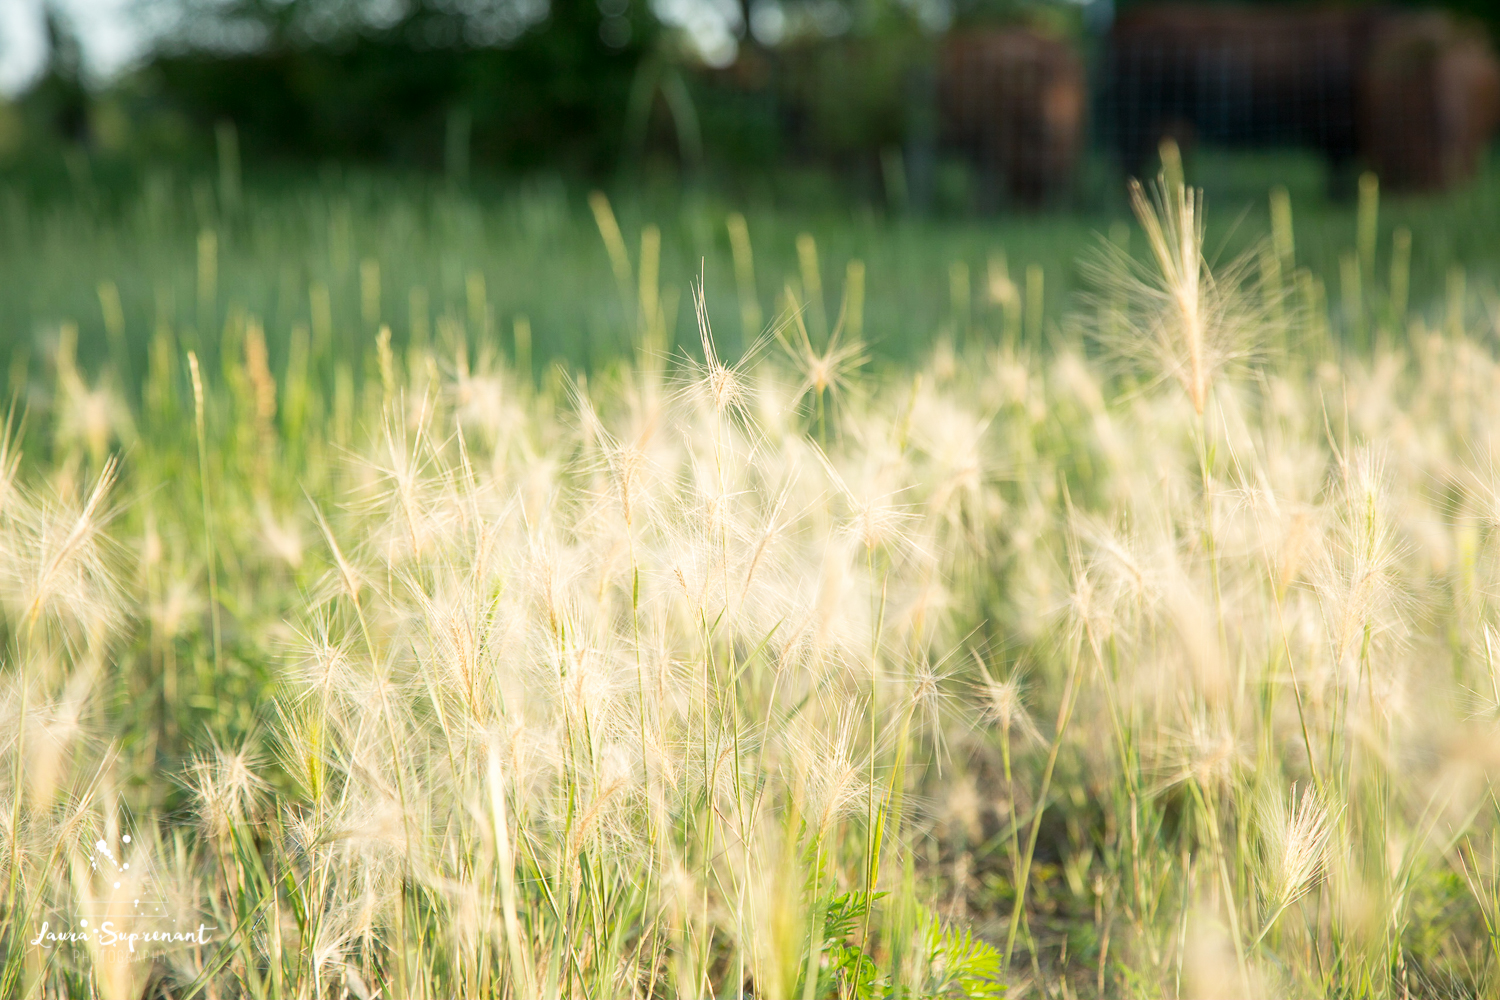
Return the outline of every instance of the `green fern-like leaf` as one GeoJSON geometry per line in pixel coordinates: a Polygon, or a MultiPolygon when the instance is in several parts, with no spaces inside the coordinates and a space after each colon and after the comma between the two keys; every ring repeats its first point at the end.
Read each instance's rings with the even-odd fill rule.
{"type": "Polygon", "coordinates": [[[932,978],[926,995],[936,998],[962,997],[968,1000],[999,1000],[1006,992],[1001,965],[1001,955],[995,947],[973,935],[969,929],[944,927],[936,915],[928,911],[925,915],[927,949],[932,978]]]}

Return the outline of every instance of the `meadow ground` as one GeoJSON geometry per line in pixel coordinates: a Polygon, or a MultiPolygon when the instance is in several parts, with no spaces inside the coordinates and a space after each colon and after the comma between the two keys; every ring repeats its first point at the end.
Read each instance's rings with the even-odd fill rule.
{"type": "Polygon", "coordinates": [[[497,200],[367,177],[265,191],[155,179],[122,203],[6,201],[0,275],[12,409],[0,458],[1,994],[8,996],[1232,996],[1482,996],[1500,992],[1500,812],[1490,784],[1500,756],[1500,375],[1493,320],[1500,175],[1448,199],[1324,206],[1298,190],[1239,206],[1226,169],[1207,217],[1170,162],[1161,186],[1114,213],[962,224],[736,211],[708,197],[610,202],[538,183],[497,200]]]}

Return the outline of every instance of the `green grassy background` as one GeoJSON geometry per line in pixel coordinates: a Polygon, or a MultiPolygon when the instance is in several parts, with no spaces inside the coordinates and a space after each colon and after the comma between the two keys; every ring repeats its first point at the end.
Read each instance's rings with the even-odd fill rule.
{"type": "MultiPolygon", "coordinates": [[[[553,359],[586,370],[624,352],[634,331],[583,190],[546,178],[506,183],[489,179],[461,192],[429,177],[332,171],[247,179],[239,192],[211,173],[157,171],[103,185],[76,178],[60,194],[38,198],[20,180],[0,181],[0,351],[13,372],[49,353],[62,321],[79,325],[79,357],[87,371],[106,356],[139,383],[153,332],[166,329],[213,364],[226,317],[237,312],[263,321],[275,370],[284,366],[295,327],[325,325],[330,357],[362,357],[381,323],[390,325],[396,345],[440,333],[442,316],[481,326],[509,354],[514,321],[524,315],[533,330],[532,360],[539,373],[553,359]],[[111,341],[98,292],[106,280],[117,287],[123,311],[124,333],[111,341]],[[379,269],[379,308],[373,315],[363,300],[372,260],[379,269]],[[317,287],[327,288],[328,317],[314,317],[317,287]],[[203,233],[213,233],[211,274],[205,273],[203,233]]],[[[866,333],[876,359],[910,361],[960,325],[986,330],[986,261],[1003,252],[1015,284],[1024,289],[1026,268],[1041,268],[1047,331],[1086,285],[1078,264],[1107,233],[1128,233],[1122,183],[1102,176],[1079,208],[1027,215],[894,217],[835,196],[790,199],[748,198],[661,182],[609,192],[632,258],[647,224],[661,227],[663,294],[678,303],[668,325],[681,345],[698,339],[685,303],[690,284],[702,276],[719,341],[731,354],[745,342],[725,220],[733,210],[747,214],[762,314],[769,319],[787,282],[798,283],[797,235],[815,237],[829,313],[835,312],[846,261],[861,258],[867,269],[866,333]],[[967,268],[970,300],[964,302],[960,264],[967,268]]],[[[1210,250],[1222,262],[1269,233],[1267,190],[1286,185],[1294,208],[1298,263],[1324,282],[1331,303],[1342,301],[1340,259],[1354,250],[1356,205],[1327,199],[1321,163],[1300,154],[1201,154],[1188,163],[1190,179],[1207,192],[1210,250]]],[[[1471,186],[1447,195],[1382,198],[1376,271],[1385,273],[1394,228],[1412,230],[1412,302],[1417,311],[1440,312],[1454,267],[1463,267],[1474,302],[1488,301],[1500,270],[1500,165],[1491,163],[1471,186]]]]}

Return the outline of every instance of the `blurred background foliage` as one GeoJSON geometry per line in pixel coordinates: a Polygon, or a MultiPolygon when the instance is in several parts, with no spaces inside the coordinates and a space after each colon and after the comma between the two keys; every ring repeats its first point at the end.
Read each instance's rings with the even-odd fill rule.
{"type": "MultiPolygon", "coordinates": [[[[1048,35],[1069,38],[1091,60],[1115,12],[1111,0],[139,0],[158,29],[144,58],[117,78],[91,88],[72,24],[59,7],[46,6],[49,62],[33,85],[0,108],[0,168],[46,185],[77,172],[58,163],[83,151],[104,175],[135,163],[212,161],[217,127],[232,121],[244,161],[263,165],[339,162],[445,172],[461,181],[472,171],[526,174],[545,171],[588,180],[652,170],[737,185],[762,183],[767,170],[819,170],[839,179],[833,187],[858,199],[930,201],[935,190],[963,186],[923,159],[936,131],[932,81],[936,41],[949,29],[988,24],[1024,25],[1048,35]],[[909,177],[892,175],[895,151],[904,151],[909,177]]],[[[1449,7],[1500,25],[1500,10],[1488,0],[1448,0],[1449,7]]]]}
{"type": "MultiPolygon", "coordinates": [[[[1044,211],[983,218],[973,166],[939,148],[932,90],[937,45],[952,26],[1014,23],[1072,40],[1087,60],[1098,59],[1112,13],[1107,0],[357,0],[140,0],[162,30],[136,66],[100,83],[60,8],[47,7],[48,66],[24,92],[0,103],[0,302],[8,322],[0,364],[46,348],[59,317],[81,323],[80,348],[98,354],[108,343],[94,287],[99,274],[116,280],[131,329],[176,325],[190,314],[208,342],[224,316],[196,316],[203,232],[217,239],[222,300],[270,321],[272,354],[286,350],[288,326],[308,309],[310,287],[325,289],[335,316],[361,314],[361,260],[379,268],[397,341],[418,335],[406,320],[408,288],[430,294],[433,309],[469,312],[470,276],[486,281],[500,328],[526,316],[537,332],[539,366],[552,356],[585,367],[624,348],[610,339],[609,268],[585,193],[607,189],[632,247],[650,223],[660,224],[663,280],[705,279],[711,314],[731,332],[740,326],[724,218],[744,211],[755,239],[760,291],[769,303],[800,280],[797,235],[814,234],[836,273],[856,257],[870,268],[868,335],[876,356],[909,359],[964,325],[961,289],[984,290],[995,259],[1006,260],[1040,315],[1060,316],[1085,283],[1078,261],[1129,218],[1119,165],[1095,138],[1067,192],[1044,211]]],[[[1297,209],[1300,262],[1330,289],[1343,287],[1355,206],[1328,200],[1324,163],[1310,150],[1196,151],[1188,170],[1216,208],[1209,246],[1226,261],[1268,230],[1266,191],[1284,185],[1297,209]]],[[[1380,223],[1412,230],[1411,300],[1441,303],[1460,265],[1481,291],[1500,270],[1492,223],[1500,216],[1500,172],[1491,162],[1474,182],[1450,194],[1402,196],[1388,201],[1380,223]]],[[[692,344],[690,310],[680,309],[672,338],[692,344]]],[[[143,370],[145,342],[133,340],[125,369],[143,370]]]]}
{"type": "MultiPolygon", "coordinates": [[[[876,356],[913,358],[941,333],[962,327],[961,289],[984,291],[993,260],[1009,260],[1017,283],[1034,279],[1038,316],[1060,316],[1083,283],[1078,260],[1129,218],[1120,169],[1096,138],[1067,193],[1042,212],[983,219],[972,165],[937,148],[932,76],[938,43],[951,27],[1005,23],[1072,40],[1087,61],[1098,59],[1113,11],[1108,0],[335,0],[139,0],[161,30],[136,65],[108,81],[96,80],[62,9],[47,6],[48,66],[24,92],[0,103],[0,297],[10,333],[0,342],[0,364],[23,342],[42,354],[60,316],[81,323],[81,350],[107,344],[94,284],[102,274],[116,280],[131,329],[176,324],[199,296],[202,232],[215,233],[223,300],[271,320],[271,353],[285,350],[287,326],[308,309],[310,284],[328,292],[335,316],[361,314],[360,260],[379,265],[397,340],[408,338],[406,289],[430,293],[433,309],[469,311],[469,276],[485,280],[502,328],[524,315],[537,331],[539,366],[549,356],[586,366],[621,349],[610,340],[609,268],[585,194],[597,186],[609,191],[631,247],[651,223],[660,224],[663,280],[706,279],[711,313],[732,332],[740,326],[724,218],[744,211],[754,235],[761,294],[770,301],[799,280],[798,234],[814,234],[836,273],[857,256],[870,268],[868,333],[876,356]]],[[[1355,206],[1328,200],[1324,163],[1309,150],[1199,151],[1188,169],[1216,209],[1210,244],[1224,260],[1268,231],[1266,191],[1284,185],[1298,214],[1298,260],[1331,289],[1341,287],[1355,206]]],[[[1500,171],[1491,163],[1473,184],[1447,195],[1402,196],[1387,203],[1381,226],[1412,230],[1412,302],[1441,302],[1460,264],[1478,289],[1500,270],[1492,223],[1500,216],[1500,171]]],[[[693,342],[689,309],[680,309],[674,334],[693,342]]],[[[224,316],[192,316],[207,340],[224,316]]],[[[144,368],[144,342],[133,342],[127,370],[144,368]]]]}

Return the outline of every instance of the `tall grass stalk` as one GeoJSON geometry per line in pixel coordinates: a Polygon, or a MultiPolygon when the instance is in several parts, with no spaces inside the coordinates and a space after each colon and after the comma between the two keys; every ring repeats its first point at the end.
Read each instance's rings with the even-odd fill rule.
{"type": "Polygon", "coordinates": [[[201,506],[204,536],[204,555],[208,577],[213,659],[215,673],[222,670],[222,634],[219,613],[218,575],[211,501],[207,434],[205,422],[205,394],[196,352],[187,351],[194,401],[194,423],[198,455],[201,506]]]}

